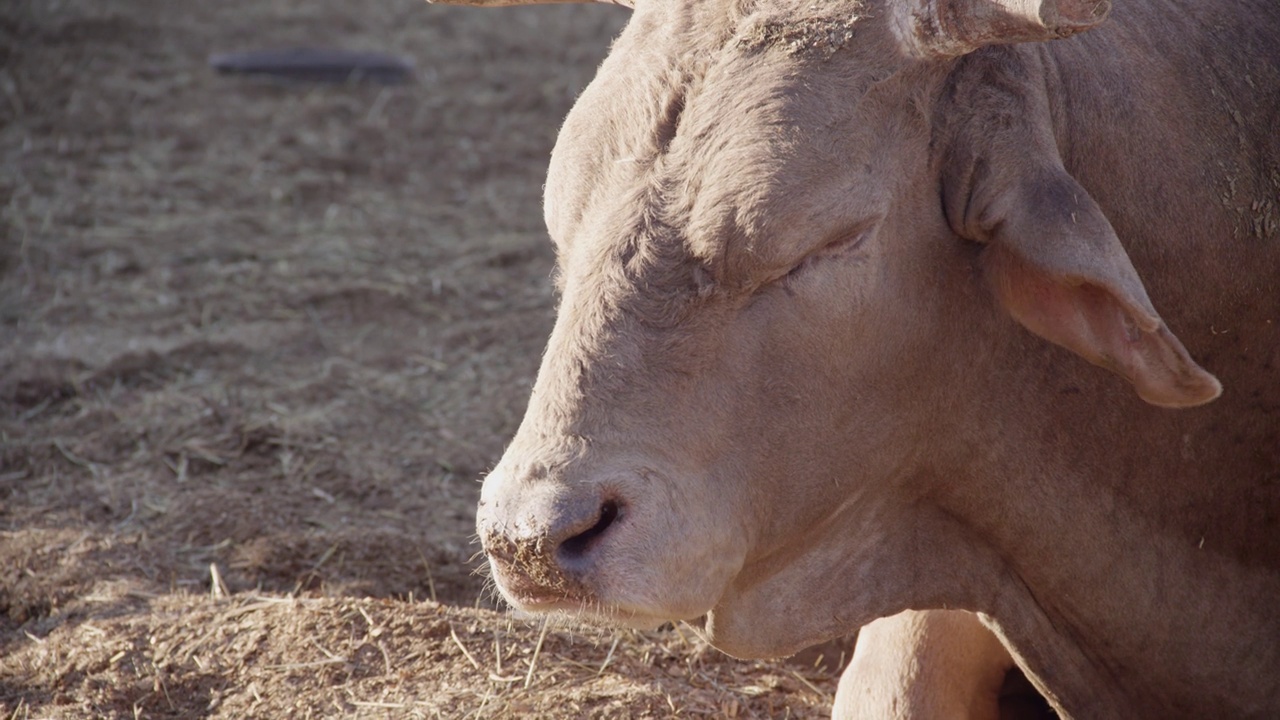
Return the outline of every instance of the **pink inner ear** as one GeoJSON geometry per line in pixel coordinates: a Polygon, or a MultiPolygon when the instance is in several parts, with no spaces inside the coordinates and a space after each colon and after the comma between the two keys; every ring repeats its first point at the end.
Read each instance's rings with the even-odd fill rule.
{"type": "Polygon", "coordinates": [[[1185,348],[1158,318],[1141,312],[1110,288],[1083,280],[1058,279],[998,248],[989,248],[985,255],[985,270],[999,301],[1012,316],[1032,332],[1128,379],[1146,402],[1165,407],[1189,407],[1212,401],[1222,392],[1220,382],[1191,359],[1185,348]]]}

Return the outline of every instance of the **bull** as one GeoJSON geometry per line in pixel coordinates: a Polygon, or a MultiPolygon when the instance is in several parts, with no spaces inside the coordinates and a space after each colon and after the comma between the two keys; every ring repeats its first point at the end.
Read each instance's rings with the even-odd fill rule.
{"type": "Polygon", "coordinates": [[[559,310],[522,425],[482,490],[476,525],[498,587],[515,607],[634,627],[683,619],[728,654],[779,656],[908,610],[968,610],[1064,718],[1280,717],[1280,66],[1280,4],[1270,0],[1125,0],[958,0],[636,0],[632,18],[562,126],[546,178],[545,221],[558,253],[559,310]]]}

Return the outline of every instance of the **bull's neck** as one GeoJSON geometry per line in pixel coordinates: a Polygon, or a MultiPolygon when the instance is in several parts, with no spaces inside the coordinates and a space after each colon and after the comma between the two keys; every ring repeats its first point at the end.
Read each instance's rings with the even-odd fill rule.
{"type": "MultiPolygon", "coordinates": [[[[1213,453],[1197,457],[1179,444],[1199,440],[1228,413],[1205,410],[1202,423],[1187,411],[1154,410],[1119,395],[1110,405],[1105,390],[1126,391],[1106,377],[1067,396],[1040,388],[1021,395],[1022,409],[982,437],[969,437],[968,477],[947,479],[938,505],[982,544],[983,559],[970,597],[956,599],[992,616],[1030,675],[1073,701],[1065,710],[1078,717],[1214,715],[1235,707],[1243,715],[1280,691],[1276,678],[1240,674],[1241,667],[1275,668],[1280,662],[1280,620],[1273,600],[1280,595],[1280,574],[1273,559],[1243,556],[1227,515],[1200,514],[1200,507],[1239,505],[1237,487],[1213,471],[1213,453]],[[1133,414],[1150,414],[1150,423],[1135,422],[1133,414]],[[1221,695],[1204,697],[1204,688],[1218,688],[1221,695]]],[[[1235,531],[1247,539],[1259,531],[1237,510],[1235,531]]],[[[1086,374],[1103,372],[1063,353],[1061,363],[1079,363],[1086,374]]],[[[1237,464],[1237,473],[1254,470],[1237,464]]]]}

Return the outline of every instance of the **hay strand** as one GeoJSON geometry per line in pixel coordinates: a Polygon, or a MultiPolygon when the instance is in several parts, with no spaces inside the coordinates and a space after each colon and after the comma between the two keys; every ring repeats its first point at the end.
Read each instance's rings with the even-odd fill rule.
{"type": "Polygon", "coordinates": [[[543,618],[542,625],[538,638],[529,666],[524,682],[524,689],[529,689],[534,671],[546,637],[549,622],[549,618],[543,618]]]}

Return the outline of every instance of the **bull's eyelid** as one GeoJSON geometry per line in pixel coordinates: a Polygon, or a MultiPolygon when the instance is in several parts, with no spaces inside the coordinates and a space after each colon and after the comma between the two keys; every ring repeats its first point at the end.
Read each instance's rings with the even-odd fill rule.
{"type": "Polygon", "coordinates": [[[818,246],[794,264],[786,274],[779,279],[784,280],[795,277],[814,265],[815,261],[827,258],[833,258],[849,254],[863,245],[874,233],[877,223],[863,223],[852,229],[836,235],[834,240],[829,241],[818,246]]]}

